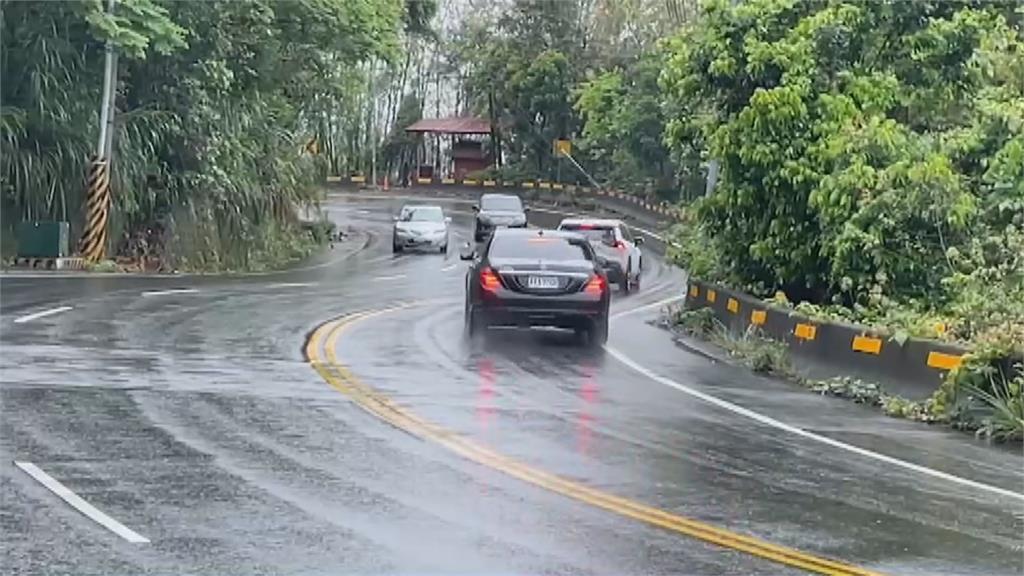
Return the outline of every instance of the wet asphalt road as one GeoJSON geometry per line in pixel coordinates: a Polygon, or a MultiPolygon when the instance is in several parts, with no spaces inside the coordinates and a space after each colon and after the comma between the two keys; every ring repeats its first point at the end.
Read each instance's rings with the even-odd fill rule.
{"type": "MultiPolygon", "coordinates": [[[[358,323],[337,341],[337,355],[360,379],[431,422],[532,466],[608,492],[733,531],[891,574],[1024,574],[1024,500],[958,484],[816,442],[696,399],[625,365],[616,354],[656,374],[778,420],[879,454],[1014,492],[1024,492],[1024,458],[1013,450],[988,448],[966,436],[892,419],[675,348],[665,333],[647,324],[658,312],[646,306],[681,294],[684,276],[649,254],[640,293],[616,299],[608,352],[580,349],[563,333],[495,333],[480,342],[462,338],[462,286],[465,266],[456,255],[390,255],[390,216],[401,202],[337,197],[329,205],[332,217],[353,232],[350,239],[297,271],[241,277],[0,277],[0,478],[3,574],[450,574],[797,574],[801,571],[634,521],[539,488],[467,460],[374,418],[324,382],[302,356],[306,335],[327,319],[399,303],[421,303],[358,323]],[[151,541],[130,544],[77,512],[11,463],[30,461],[86,500],[151,541]],[[17,324],[15,319],[60,305],[73,309],[17,324]]],[[[456,227],[466,237],[469,219],[457,214],[456,227]]]]}

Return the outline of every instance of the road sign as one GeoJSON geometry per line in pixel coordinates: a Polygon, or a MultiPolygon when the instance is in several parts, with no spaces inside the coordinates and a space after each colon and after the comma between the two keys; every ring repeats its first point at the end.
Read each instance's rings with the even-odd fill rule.
{"type": "Polygon", "coordinates": [[[572,148],[570,140],[554,140],[553,145],[553,152],[556,156],[561,155],[567,156],[571,154],[571,148],[572,148]]]}

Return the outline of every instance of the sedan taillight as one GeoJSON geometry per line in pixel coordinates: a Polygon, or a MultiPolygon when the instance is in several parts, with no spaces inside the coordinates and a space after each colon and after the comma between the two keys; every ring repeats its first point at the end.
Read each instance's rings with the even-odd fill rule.
{"type": "Polygon", "coordinates": [[[483,289],[489,292],[495,292],[500,288],[501,284],[500,280],[495,272],[489,267],[485,267],[480,272],[480,284],[483,289]]]}
{"type": "Polygon", "coordinates": [[[600,295],[607,291],[607,282],[602,276],[596,275],[591,277],[585,286],[584,292],[595,295],[600,295]]]}

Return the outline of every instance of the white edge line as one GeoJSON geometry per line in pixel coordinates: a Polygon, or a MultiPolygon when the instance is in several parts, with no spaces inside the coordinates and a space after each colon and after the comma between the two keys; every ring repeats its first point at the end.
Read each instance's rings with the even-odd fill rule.
{"type": "Polygon", "coordinates": [[[406,274],[397,274],[399,275],[381,276],[371,278],[372,281],[385,281],[401,279],[406,277],[406,274]]]}
{"type": "Polygon", "coordinates": [[[292,288],[307,287],[314,286],[316,283],[309,283],[296,282],[292,283],[280,283],[272,284],[267,287],[271,288],[292,288]]]}
{"type": "Polygon", "coordinates": [[[19,324],[28,322],[37,319],[68,311],[74,308],[71,306],[60,306],[62,307],[53,308],[30,314],[16,318],[13,322],[19,324]]]}
{"type": "Polygon", "coordinates": [[[74,493],[61,483],[46,473],[33,463],[27,462],[14,461],[15,465],[63,500],[87,517],[131,543],[150,543],[149,539],[135,532],[96,508],[74,493]]]}
{"type": "Polygon", "coordinates": [[[1024,502],[1024,494],[975,481],[875,452],[808,431],[692,388],[660,375],[641,365],[613,347],[606,346],[605,350],[623,364],[644,376],[658,383],[726,410],[746,417],[761,423],[801,437],[908,470],[964,486],[1019,500],[1024,502]]]}
{"type": "Polygon", "coordinates": [[[146,291],[142,292],[142,297],[148,297],[168,295],[177,294],[186,294],[197,293],[198,289],[188,288],[182,289],[174,289],[155,291],[146,291]]]}
{"type": "Polygon", "coordinates": [[[447,266],[446,266],[441,269],[442,272],[447,272],[455,269],[459,265],[455,264],[451,264],[447,266]]]}
{"type": "Polygon", "coordinates": [[[639,313],[650,309],[662,307],[663,306],[678,301],[683,300],[686,296],[674,296],[665,299],[612,314],[611,318],[615,319],[626,316],[639,313]]]}

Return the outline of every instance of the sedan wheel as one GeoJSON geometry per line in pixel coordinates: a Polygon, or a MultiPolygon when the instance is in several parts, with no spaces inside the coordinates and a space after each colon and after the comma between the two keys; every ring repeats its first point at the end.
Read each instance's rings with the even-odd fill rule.
{"type": "Polygon", "coordinates": [[[607,342],[609,329],[609,320],[607,316],[600,319],[595,320],[588,331],[588,345],[595,348],[603,346],[607,342]]]}
{"type": "Polygon", "coordinates": [[[464,322],[465,332],[468,337],[472,338],[482,333],[485,328],[481,315],[467,302],[464,314],[464,322]]]}

